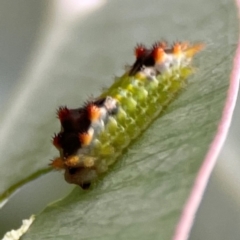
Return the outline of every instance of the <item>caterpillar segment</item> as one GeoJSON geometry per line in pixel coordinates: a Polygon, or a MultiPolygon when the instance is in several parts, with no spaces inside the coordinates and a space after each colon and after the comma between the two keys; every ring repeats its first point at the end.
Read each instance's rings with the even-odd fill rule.
{"type": "Polygon", "coordinates": [[[99,97],[86,103],[83,107],[76,109],[69,109],[66,107],[60,107],[57,114],[61,124],[61,131],[53,137],[53,145],[60,151],[60,156],[54,159],[50,164],[54,169],[65,171],[65,180],[70,183],[76,184],[85,189],[89,188],[92,183],[114,163],[123,150],[128,146],[132,139],[136,138],[169,103],[186,84],[187,77],[193,73],[193,68],[191,64],[193,56],[203,48],[203,44],[197,44],[191,45],[186,42],[178,42],[170,46],[165,42],[157,42],[150,49],[141,44],[136,46],[134,53],[136,58],[135,62],[122,77],[118,78],[110,88],[105,90],[99,97]]]}

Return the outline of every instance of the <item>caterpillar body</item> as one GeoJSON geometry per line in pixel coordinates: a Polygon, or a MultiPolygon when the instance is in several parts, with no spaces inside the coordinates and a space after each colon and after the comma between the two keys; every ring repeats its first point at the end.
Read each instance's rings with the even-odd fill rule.
{"type": "Polygon", "coordinates": [[[203,44],[197,44],[191,45],[185,42],[179,42],[169,46],[164,42],[159,42],[154,44],[151,48],[147,48],[143,45],[137,45],[135,49],[136,61],[126,72],[123,76],[117,79],[110,88],[103,93],[96,99],[92,99],[86,102],[83,107],[76,109],[70,109],[66,107],[60,107],[56,113],[61,123],[61,131],[53,137],[53,144],[60,151],[60,156],[54,159],[50,164],[53,168],[65,170],[65,181],[76,184],[85,189],[89,188],[92,182],[96,179],[99,174],[106,172],[110,165],[114,163],[124,148],[128,146],[131,140],[137,137],[141,131],[145,129],[149,124],[176,95],[186,84],[186,78],[194,72],[191,63],[193,56],[203,48],[203,44]]]}

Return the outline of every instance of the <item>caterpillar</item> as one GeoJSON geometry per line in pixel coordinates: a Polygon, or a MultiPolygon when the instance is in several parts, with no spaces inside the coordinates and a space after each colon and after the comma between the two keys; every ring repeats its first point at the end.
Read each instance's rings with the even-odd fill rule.
{"type": "Polygon", "coordinates": [[[134,64],[128,68],[124,74],[114,82],[112,86],[98,97],[88,100],[82,107],[75,109],[70,109],[66,107],[60,107],[57,112],[57,116],[61,124],[61,131],[52,138],[53,145],[60,151],[60,156],[54,159],[50,164],[54,169],[65,171],[65,180],[70,183],[76,184],[84,189],[88,189],[92,183],[97,179],[98,175],[106,172],[125,148],[129,145],[130,141],[138,136],[159,114],[174,98],[179,91],[185,87],[187,78],[194,70],[191,64],[193,56],[203,48],[203,44],[190,44],[186,42],[177,42],[169,46],[165,41],[155,43],[150,49],[141,43],[136,46],[134,51],[136,59],[134,64]]]}

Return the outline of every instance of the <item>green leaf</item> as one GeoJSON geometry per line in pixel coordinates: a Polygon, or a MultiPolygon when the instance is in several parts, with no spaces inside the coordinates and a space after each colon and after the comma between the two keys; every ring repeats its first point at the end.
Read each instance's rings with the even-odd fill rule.
{"type": "Polygon", "coordinates": [[[236,8],[233,1],[218,0],[208,1],[177,0],[150,2],[146,0],[140,2],[123,0],[108,2],[104,7],[82,18],[73,17],[60,26],[55,22],[55,28],[50,28],[42,44],[35,61],[16,97],[11,101],[15,103],[7,112],[0,133],[2,160],[0,164],[0,191],[3,195],[12,186],[47,166],[49,159],[57,155],[50,143],[50,136],[59,130],[57,121],[54,117],[54,110],[59,104],[77,108],[91,93],[95,96],[100,95],[98,89],[103,86],[110,86],[112,82],[111,76],[115,73],[126,63],[132,63],[131,49],[138,42],[151,43],[162,38],[172,41],[180,39],[206,43],[206,49],[197,58],[194,64],[198,68],[195,75],[190,78],[188,86],[157,120],[128,148],[109,172],[89,191],[84,191],[76,187],[68,197],[47,207],[43,212],[37,215],[35,221],[23,239],[170,239],[173,233],[198,171],[214,137],[220,120],[228,88],[233,59],[238,39],[238,22],[236,8]]]}

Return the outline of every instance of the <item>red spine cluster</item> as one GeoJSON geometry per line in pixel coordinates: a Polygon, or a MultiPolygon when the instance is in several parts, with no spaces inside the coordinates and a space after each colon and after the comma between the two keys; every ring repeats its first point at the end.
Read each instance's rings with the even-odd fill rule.
{"type": "Polygon", "coordinates": [[[66,107],[60,107],[57,112],[57,115],[60,121],[61,125],[61,132],[57,134],[53,137],[53,145],[58,149],[62,149],[63,158],[66,158],[71,155],[75,154],[78,149],[83,145],[86,145],[92,141],[89,135],[88,131],[92,122],[99,120],[100,116],[100,111],[104,101],[97,100],[99,101],[93,101],[86,103],[83,108],[73,109],[69,109],[66,107]]]}

